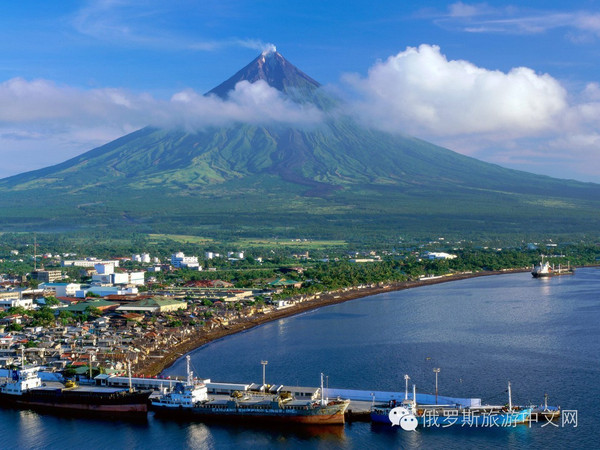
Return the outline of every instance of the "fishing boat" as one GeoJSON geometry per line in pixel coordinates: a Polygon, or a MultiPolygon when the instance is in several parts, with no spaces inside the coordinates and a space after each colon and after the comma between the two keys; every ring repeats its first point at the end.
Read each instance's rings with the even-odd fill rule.
{"type": "Polygon", "coordinates": [[[548,406],[548,394],[544,394],[544,404],[539,406],[532,406],[532,418],[536,419],[537,421],[541,421],[541,419],[545,419],[545,421],[549,421],[558,420],[561,415],[561,411],[560,406],[548,406]]]}
{"type": "Polygon", "coordinates": [[[190,361],[187,355],[187,378],[185,383],[177,383],[173,389],[151,398],[151,409],[158,414],[164,414],[181,416],[192,419],[232,421],[240,424],[251,423],[274,423],[318,425],[340,425],[345,423],[344,415],[350,400],[335,399],[331,400],[323,398],[323,380],[321,375],[321,400],[308,400],[296,399],[288,392],[283,392],[276,394],[243,392],[237,391],[225,398],[208,398],[206,385],[202,382],[193,378],[193,373],[190,369],[190,361]]]}
{"type": "Polygon", "coordinates": [[[413,384],[413,399],[408,399],[408,392],[406,392],[404,400],[398,405],[393,402],[383,405],[373,406],[371,410],[371,421],[377,423],[384,423],[394,425],[401,423],[402,416],[416,419],[417,425],[426,428],[446,428],[452,426],[475,427],[507,427],[529,422],[533,409],[513,406],[512,402],[511,387],[510,381],[508,385],[509,401],[508,405],[488,405],[467,407],[458,405],[435,405],[417,404],[414,400],[416,396],[416,388],[413,384]]]}

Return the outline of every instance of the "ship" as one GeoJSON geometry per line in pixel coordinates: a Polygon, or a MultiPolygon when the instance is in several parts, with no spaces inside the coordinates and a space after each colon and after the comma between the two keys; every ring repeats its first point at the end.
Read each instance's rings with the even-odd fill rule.
{"type": "Polygon", "coordinates": [[[509,399],[508,405],[492,405],[472,406],[468,407],[459,405],[433,405],[417,404],[414,400],[416,396],[416,389],[413,385],[413,399],[408,399],[408,391],[403,401],[397,405],[395,401],[382,405],[374,405],[371,409],[371,421],[375,423],[383,423],[393,425],[400,425],[403,417],[409,418],[416,421],[416,425],[425,428],[447,428],[451,426],[456,426],[480,428],[489,427],[508,427],[528,422],[531,418],[533,408],[525,408],[512,405],[510,381],[508,385],[509,399]]]}
{"type": "Polygon", "coordinates": [[[288,392],[281,392],[277,394],[271,394],[264,392],[255,393],[235,391],[230,396],[223,398],[209,398],[206,385],[201,381],[194,379],[193,373],[190,369],[189,355],[187,358],[187,378],[185,382],[178,382],[173,389],[167,390],[156,396],[150,398],[150,408],[158,415],[164,414],[170,417],[176,416],[205,421],[232,421],[240,424],[253,423],[257,424],[270,423],[277,423],[291,425],[343,425],[345,421],[345,413],[350,401],[337,398],[332,400],[324,398],[321,385],[321,400],[312,400],[296,399],[288,392]]]}
{"type": "Polygon", "coordinates": [[[91,386],[80,386],[72,382],[68,382],[64,385],[60,383],[43,383],[39,375],[40,368],[36,366],[22,368],[18,370],[12,370],[10,376],[0,387],[0,405],[5,406],[38,409],[51,412],[87,412],[139,416],[147,415],[149,398],[151,391],[138,391],[131,388],[118,388],[91,386]]]}
{"type": "Polygon", "coordinates": [[[544,258],[542,255],[542,259],[539,265],[533,267],[531,273],[534,278],[544,278],[562,275],[570,275],[574,273],[574,269],[570,267],[570,264],[568,264],[567,268],[562,268],[560,264],[557,270],[554,266],[551,267],[548,261],[544,262],[544,258]]]}
{"type": "Polygon", "coordinates": [[[561,417],[561,410],[560,406],[548,406],[548,394],[544,394],[544,404],[539,406],[532,406],[532,417],[539,421],[544,418],[547,422],[557,420],[561,417]]]}

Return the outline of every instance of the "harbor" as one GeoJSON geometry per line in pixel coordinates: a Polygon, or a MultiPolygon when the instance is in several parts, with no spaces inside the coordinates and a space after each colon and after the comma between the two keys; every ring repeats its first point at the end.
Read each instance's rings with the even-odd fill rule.
{"type": "Polygon", "coordinates": [[[263,383],[223,383],[194,377],[189,355],[186,355],[186,377],[151,378],[100,374],[93,378],[78,377],[78,383],[69,379],[63,384],[51,374],[34,367],[12,370],[0,385],[0,405],[44,410],[49,412],[74,411],[128,415],[146,414],[148,408],[156,414],[171,418],[206,421],[243,421],[237,423],[252,424],[278,423],[285,425],[342,425],[347,422],[371,422],[392,425],[402,423],[393,416],[400,413],[403,417],[413,417],[422,426],[445,426],[456,423],[480,426],[487,423],[515,424],[537,422],[540,415],[548,421],[560,419],[560,408],[547,406],[547,395],[544,406],[513,406],[510,381],[508,385],[508,403],[504,405],[482,404],[481,398],[461,398],[439,395],[437,391],[437,376],[440,370],[434,369],[436,376],[436,394],[417,393],[415,384],[409,393],[409,375],[404,376],[406,384],[404,392],[330,388],[324,383],[325,377],[322,373],[320,387],[266,384],[264,370],[268,362],[263,360],[263,383]]]}
{"type": "MultiPolygon", "coordinates": [[[[499,446],[526,446],[530,448],[593,447],[598,435],[592,422],[595,394],[592,374],[596,366],[594,346],[589,338],[596,325],[597,314],[592,310],[599,269],[581,269],[572,277],[561,277],[550,283],[538,283],[527,273],[473,279],[384,294],[341,304],[268,323],[249,331],[213,342],[188,354],[199,379],[258,388],[263,385],[261,360],[267,361],[265,384],[319,388],[319,373],[325,372],[325,396],[333,397],[337,387],[362,392],[362,399],[352,400],[347,411],[365,411],[372,406],[372,392],[378,405],[386,402],[378,393],[389,392],[402,399],[405,388],[404,374],[408,372],[421,391],[435,396],[435,368],[440,368],[438,402],[446,392],[457,398],[480,398],[482,404],[503,404],[507,403],[506,380],[514,380],[513,393],[517,405],[541,404],[547,391],[550,395],[549,404],[579,411],[578,428],[562,419],[544,427],[545,420],[509,428],[484,430],[457,425],[448,429],[417,428],[416,432],[405,432],[400,427],[348,419],[345,426],[305,426],[299,427],[263,426],[172,418],[150,412],[143,422],[110,421],[87,417],[70,417],[0,408],[3,434],[14,440],[18,430],[23,443],[13,448],[37,448],[42,444],[72,447],[87,441],[89,446],[102,447],[132,443],[132,448],[152,448],[157,444],[174,448],[212,448],[235,445],[242,448],[271,443],[312,448],[329,445],[339,448],[373,447],[390,448],[422,446],[452,448],[499,446]],[[486,318],[492,316],[501,321],[505,336],[500,347],[496,330],[486,318]],[[461,311],[462,317],[449,323],[454,311],[461,311]],[[546,351],[550,345],[558,357],[549,357],[546,351]],[[431,320],[435,322],[436,334],[431,334],[431,320]],[[133,429],[137,431],[135,441],[130,438],[133,429]],[[581,391],[571,389],[573,385],[583,386],[581,391]]],[[[186,358],[182,358],[156,377],[132,377],[138,388],[168,386],[184,380],[186,358]]]]}

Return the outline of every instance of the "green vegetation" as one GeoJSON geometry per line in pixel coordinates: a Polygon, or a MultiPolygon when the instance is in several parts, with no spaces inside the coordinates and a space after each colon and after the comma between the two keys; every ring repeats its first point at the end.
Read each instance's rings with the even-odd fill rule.
{"type": "Polygon", "coordinates": [[[145,128],[57,166],[0,180],[0,206],[5,212],[0,219],[0,230],[78,231],[91,234],[110,234],[115,242],[130,234],[149,235],[152,242],[165,239],[204,246],[216,241],[253,247],[293,239],[311,239],[325,244],[391,241],[405,235],[423,236],[437,234],[478,240],[534,232],[546,235],[599,235],[600,185],[561,180],[514,171],[478,161],[413,138],[393,136],[364,129],[343,118],[309,131],[241,125],[192,133],[145,128]]]}

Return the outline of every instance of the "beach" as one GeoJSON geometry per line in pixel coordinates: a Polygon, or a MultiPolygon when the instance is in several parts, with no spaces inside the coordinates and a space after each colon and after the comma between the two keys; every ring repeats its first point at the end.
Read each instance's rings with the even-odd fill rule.
{"type": "Polygon", "coordinates": [[[321,294],[318,299],[307,300],[282,309],[259,315],[247,320],[204,332],[200,335],[192,337],[178,344],[168,348],[164,355],[159,358],[145,360],[135,368],[136,372],[145,376],[156,376],[182,356],[204,345],[227,336],[242,332],[272,321],[295,315],[326,306],[383,293],[460,280],[477,277],[530,271],[530,269],[521,268],[498,271],[487,271],[449,275],[427,279],[411,281],[385,283],[373,287],[351,288],[344,290],[321,294]]]}

